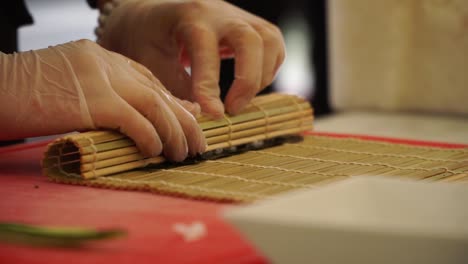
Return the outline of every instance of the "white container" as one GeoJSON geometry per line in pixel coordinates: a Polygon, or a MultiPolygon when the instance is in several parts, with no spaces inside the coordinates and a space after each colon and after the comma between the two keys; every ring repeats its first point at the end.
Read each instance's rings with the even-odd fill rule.
{"type": "Polygon", "coordinates": [[[322,264],[335,263],[357,264],[368,263],[422,263],[426,264],[437,263],[468,263],[468,184],[414,182],[406,180],[367,177],[352,179],[309,190],[289,193],[274,199],[262,201],[251,205],[229,209],[224,216],[231,222],[269,258],[275,263],[318,263],[322,264]]]}
{"type": "Polygon", "coordinates": [[[468,0],[330,0],[328,4],[329,16],[329,24],[331,99],[333,107],[338,110],[375,109],[387,111],[411,111],[435,113],[468,114],[468,0]]]}

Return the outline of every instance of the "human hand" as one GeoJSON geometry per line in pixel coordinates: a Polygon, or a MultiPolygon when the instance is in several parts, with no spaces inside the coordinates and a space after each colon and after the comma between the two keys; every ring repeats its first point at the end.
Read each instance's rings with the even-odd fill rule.
{"type": "Polygon", "coordinates": [[[175,96],[199,103],[203,111],[216,118],[222,117],[225,107],[228,113],[236,114],[263,88],[272,82],[285,56],[284,42],[280,31],[277,27],[262,19],[223,1],[217,0],[122,0],[106,19],[99,43],[109,49],[125,55],[147,66],[175,96]],[[223,105],[219,97],[219,83],[220,58],[235,57],[235,78],[223,105]],[[184,66],[191,66],[191,76],[186,72],[184,66]]]}
{"type": "Polygon", "coordinates": [[[174,98],[154,76],[143,66],[119,54],[105,50],[95,43],[87,40],[82,40],[44,49],[10,55],[0,54],[0,120],[2,120],[1,139],[9,139],[86,130],[100,128],[116,129],[127,135],[135,141],[138,148],[147,156],[157,156],[163,151],[167,158],[177,161],[183,160],[189,153],[193,155],[203,151],[206,143],[203,134],[194,117],[186,109],[197,112],[197,106],[174,98]]]}

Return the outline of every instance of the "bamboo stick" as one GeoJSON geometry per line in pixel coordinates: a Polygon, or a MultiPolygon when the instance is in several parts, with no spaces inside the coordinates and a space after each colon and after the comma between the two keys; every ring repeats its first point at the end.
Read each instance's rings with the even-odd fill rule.
{"type": "Polygon", "coordinates": [[[81,156],[81,158],[80,162],[83,163],[87,163],[91,162],[104,160],[121,156],[124,156],[130,154],[138,153],[139,151],[137,147],[135,146],[131,146],[129,147],[125,147],[117,149],[101,152],[99,152],[93,155],[94,154],[89,154],[81,156]]]}
{"type": "MultiPolygon", "coordinates": [[[[271,109],[265,109],[265,113],[257,111],[258,112],[252,112],[237,116],[227,116],[230,120],[231,124],[236,124],[253,120],[258,119],[265,118],[265,115],[269,117],[288,113],[302,110],[308,107],[308,103],[303,103],[298,106],[292,105],[294,106],[288,106],[271,109]]],[[[202,122],[199,126],[204,130],[215,128],[228,125],[227,121],[222,119],[222,120],[202,122]]]]}
{"type": "Polygon", "coordinates": [[[210,145],[223,142],[237,139],[242,138],[246,138],[257,135],[264,134],[270,134],[275,131],[282,130],[286,128],[291,128],[301,126],[302,123],[307,124],[307,123],[312,124],[312,117],[309,117],[303,120],[294,120],[286,122],[282,122],[273,124],[266,126],[262,126],[254,128],[241,130],[236,132],[225,134],[227,133],[223,133],[218,136],[214,136],[207,139],[207,144],[210,145]]]}
{"type": "Polygon", "coordinates": [[[311,117],[312,113],[311,109],[299,112],[295,112],[274,116],[267,119],[261,119],[235,124],[230,127],[223,127],[211,129],[203,131],[206,138],[207,138],[224,134],[230,131],[236,131],[243,130],[255,127],[262,127],[267,124],[274,124],[276,123],[299,118],[300,117],[311,117]]]}

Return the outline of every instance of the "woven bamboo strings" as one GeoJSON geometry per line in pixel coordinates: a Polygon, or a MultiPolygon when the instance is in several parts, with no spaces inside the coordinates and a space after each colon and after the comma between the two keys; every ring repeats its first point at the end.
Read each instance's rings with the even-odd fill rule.
{"type": "Polygon", "coordinates": [[[306,136],[303,142],[279,146],[257,151],[252,151],[216,160],[209,160],[198,164],[161,168],[144,168],[121,173],[111,176],[89,180],[51,175],[52,179],[59,182],[99,187],[146,191],[176,195],[190,198],[247,202],[268,197],[294,189],[313,188],[321,185],[355,176],[380,176],[409,178],[424,181],[452,181],[468,184],[468,149],[451,149],[415,146],[346,138],[337,138],[322,136],[306,136]]]}
{"type": "MultiPolygon", "coordinates": [[[[237,116],[225,116],[224,120],[213,121],[203,116],[197,120],[202,128],[208,144],[207,151],[212,151],[285,135],[295,134],[312,129],[312,110],[308,102],[296,96],[280,94],[272,94],[258,97],[253,100],[250,106],[237,116]]],[[[93,131],[84,133],[67,136],[52,143],[46,152],[43,162],[44,174],[49,175],[59,175],[69,177],[79,177],[87,179],[100,177],[147,166],[149,164],[158,164],[165,161],[164,157],[145,158],[140,154],[133,141],[118,133],[107,131],[93,131]]]]}

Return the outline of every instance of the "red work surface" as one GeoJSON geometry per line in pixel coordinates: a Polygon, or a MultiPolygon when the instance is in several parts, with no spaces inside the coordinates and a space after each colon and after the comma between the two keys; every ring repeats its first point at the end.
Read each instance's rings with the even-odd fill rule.
{"type": "MultiPolygon", "coordinates": [[[[116,264],[125,263],[263,263],[268,262],[227,223],[219,216],[222,210],[231,205],[163,196],[149,193],[101,189],[58,184],[50,182],[41,174],[39,162],[45,149],[45,142],[34,144],[24,144],[12,147],[0,148],[0,221],[63,226],[76,226],[104,228],[122,228],[128,231],[128,236],[117,240],[100,242],[76,249],[34,247],[0,244],[0,263],[112,263],[116,264]],[[174,231],[173,224],[180,223],[188,225],[194,222],[204,222],[207,234],[198,241],[186,242],[180,234],[174,231]]],[[[467,147],[465,145],[407,141],[393,139],[360,137],[390,142],[452,148],[467,147]]],[[[342,137],[347,135],[327,134],[333,136],[342,137]]]]}
{"type": "Polygon", "coordinates": [[[265,259],[260,255],[227,223],[220,216],[221,210],[231,205],[163,196],[148,193],[112,190],[74,186],[52,183],[42,176],[39,163],[46,144],[24,144],[16,147],[0,148],[0,221],[11,221],[35,224],[69,226],[78,226],[104,228],[122,228],[128,231],[128,236],[114,241],[102,241],[79,249],[45,248],[0,244],[0,263],[46,263],[50,264],[63,263],[206,263],[266,263],[265,259]],[[174,231],[173,225],[177,223],[190,224],[196,221],[203,222],[206,227],[206,235],[197,241],[185,242],[182,235],[174,231]]]}

